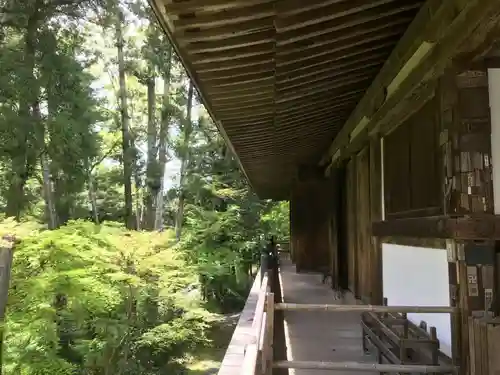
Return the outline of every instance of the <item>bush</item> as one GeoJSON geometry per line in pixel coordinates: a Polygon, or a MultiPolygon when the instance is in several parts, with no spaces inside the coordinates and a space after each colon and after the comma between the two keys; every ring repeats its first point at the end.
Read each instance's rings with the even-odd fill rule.
{"type": "Polygon", "coordinates": [[[130,232],[115,224],[96,226],[88,222],[75,221],[55,231],[44,231],[29,223],[13,226],[12,222],[2,222],[0,232],[15,232],[22,239],[16,247],[7,315],[6,336],[6,374],[108,374],[112,373],[131,374],[158,374],[178,368],[187,352],[206,342],[206,332],[215,316],[207,312],[200,298],[197,269],[187,263],[183,252],[170,246],[173,237],[171,232],[155,233],[130,232]]]}

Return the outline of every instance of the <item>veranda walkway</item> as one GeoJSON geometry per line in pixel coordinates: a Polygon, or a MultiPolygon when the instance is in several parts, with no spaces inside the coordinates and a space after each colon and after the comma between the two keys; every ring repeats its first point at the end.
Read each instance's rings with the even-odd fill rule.
{"type": "MultiPolygon", "coordinates": [[[[377,360],[374,355],[364,355],[362,348],[362,336],[360,322],[360,312],[328,312],[284,311],[287,360],[327,361],[331,362],[340,361],[349,361],[373,363],[377,360]]],[[[281,281],[283,298],[285,303],[311,304],[357,304],[355,299],[350,293],[341,300],[335,300],[333,291],[326,285],[321,283],[321,277],[317,274],[297,274],[291,261],[283,259],[281,263],[281,281]]],[[[290,375],[323,375],[327,374],[344,375],[352,375],[357,373],[352,371],[313,370],[290,369],[290,375]]],[[[363,374],[378,374],[375,372],[363,372],[363,374]]]]}

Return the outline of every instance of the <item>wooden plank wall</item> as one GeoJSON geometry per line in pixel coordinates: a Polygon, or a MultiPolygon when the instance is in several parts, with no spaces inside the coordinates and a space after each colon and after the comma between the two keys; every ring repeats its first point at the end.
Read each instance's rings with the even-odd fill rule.
{"type": "Polygon", "coordinates": [[[456,76],[457,100],[456,105],[458,110],[457,119],[454,123],[455,129],[451,132],[452,138],[452,156],[454,160],[454,171],[451,177],[454,181],[452,192],[452,212],[459,214],[470,214],[493,213],[493,202],[491,174],[491,124],[489,106],[488,79],[486,71],[465,71],[456,76]]]}
{"type": "Polygon", "coordinates": [[[291,212],[291,241],[293,248],[293,256],[297,271],[321,271],[331,263],[330,258],[331,251],[330,230],[330,222],[333,198],[332,191],[331,180],[316,176],[310,176],[303,179],[299,179],[296,183],[291,196],[290,208],[291,212]]]}
{"type": "Polygon", "coordinates": [[[372,221],[381,219],[382,215],[381,192],[381,168],[380,137],[376,136],[373,141],[350,160],[347,165],[347,177],[345,182],[347,194],[348,265],[349,269],[348,276],[349,281],[348,286],[353,293],[364,301],[372,303],[381,303],[383,298],[382,293],[382,264],[380,243],[372,239],[371,232],[372,221]]]}
{"type": "Polygon", "coordinates": [[[429,101],[417,112],[392,132],[384,138],[384,196],[387,220],[397,218],[436,215],[442,212],[440,168],[438,140],[438,118],[436,101],[434,98],[429,101]]]}

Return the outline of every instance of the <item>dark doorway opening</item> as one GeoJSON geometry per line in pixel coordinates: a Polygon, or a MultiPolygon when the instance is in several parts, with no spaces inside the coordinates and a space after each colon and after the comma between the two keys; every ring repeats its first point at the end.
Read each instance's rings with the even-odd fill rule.
{"type": "Polygon", "coordinates": [[[347,216],[347,198],[346,183],[347,173],[346,166],[345,164],[339,167],[337,177],[338,175],[338,183],[337,187],[338,189],[337,200],[335,204],[337,208],[336,212],[337,232],[337,242],[338,246],[337,248],[338,280],[339,287],[344,290],[348,290],[348,246],[347,237],[348,233],[347,216]]]}

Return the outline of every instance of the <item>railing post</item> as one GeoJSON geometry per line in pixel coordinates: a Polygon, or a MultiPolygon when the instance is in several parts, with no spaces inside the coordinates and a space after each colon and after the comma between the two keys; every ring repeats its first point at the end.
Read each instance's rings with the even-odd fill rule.
{"type": "Polygon", "coordinates": [[[266,314],[266,324],[265,326],[266,340],[264,349],[266,350],[266,362],[264,363],[265,367],[264,372],[263,370],[264,375],[272,375],[274,357],[273,353],[274,339],[274,293],[267,293],[266,314]]]}
{"type": "Polygon", "coordinates": [[[266,254],[261,254],[260,263],[260,278],[261,278],[260,282],[262,283],[264,276],[267,270],[267,258],[266,254]]]}

